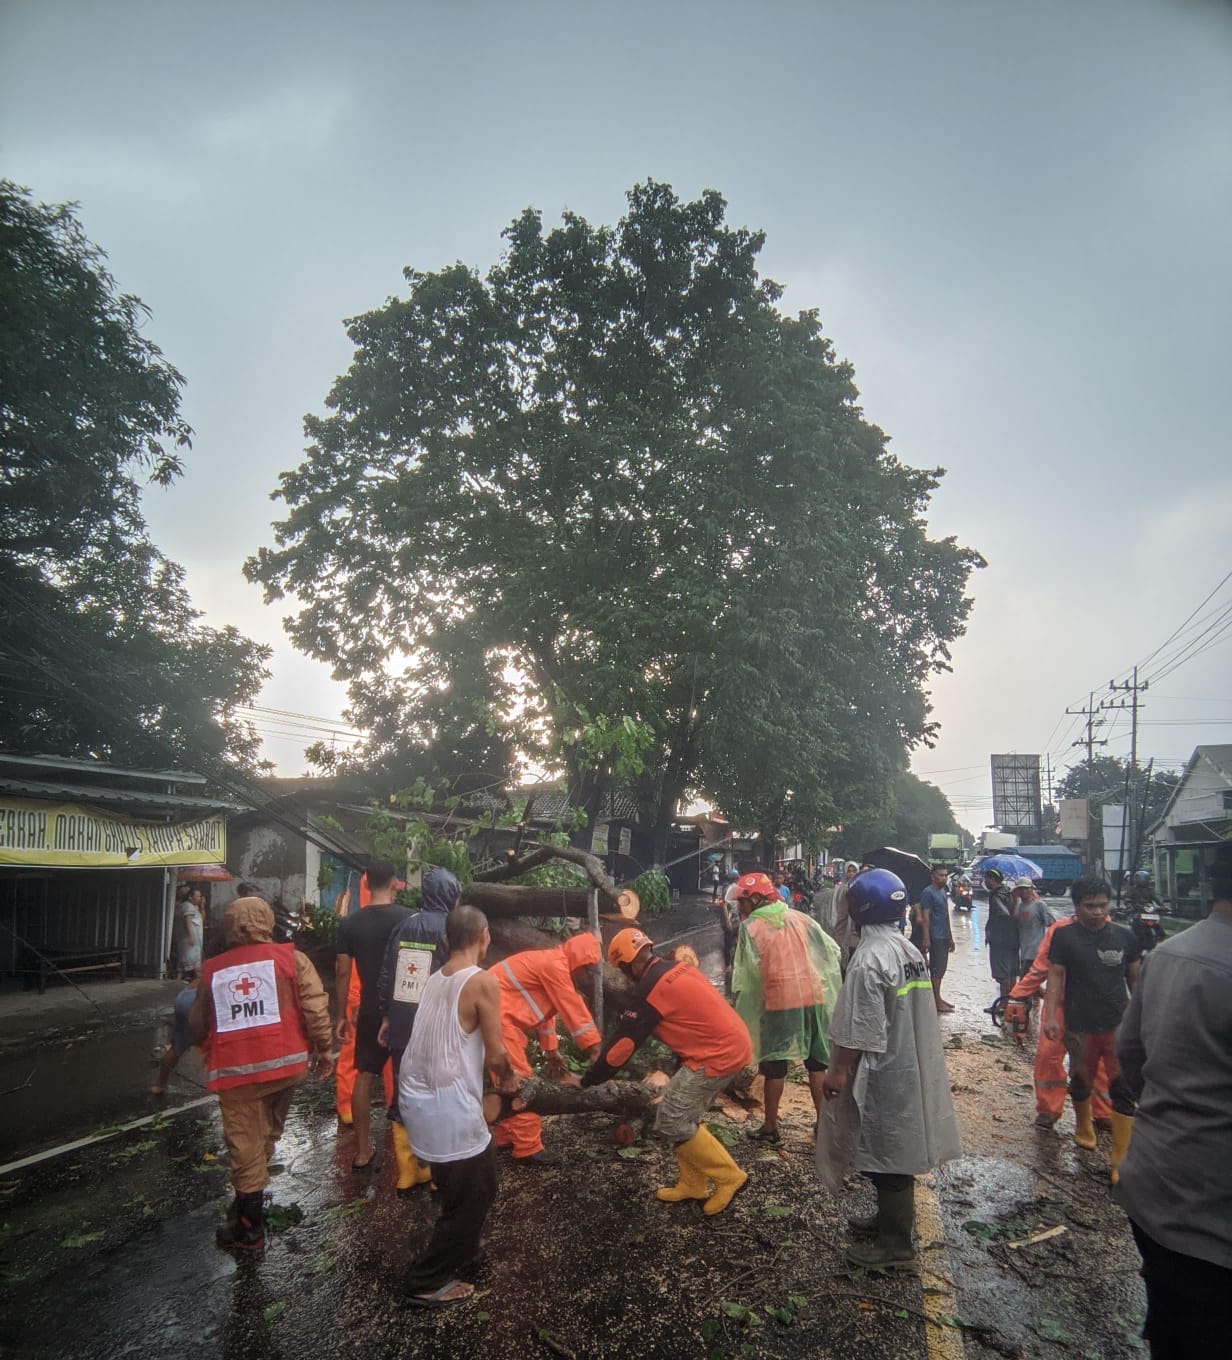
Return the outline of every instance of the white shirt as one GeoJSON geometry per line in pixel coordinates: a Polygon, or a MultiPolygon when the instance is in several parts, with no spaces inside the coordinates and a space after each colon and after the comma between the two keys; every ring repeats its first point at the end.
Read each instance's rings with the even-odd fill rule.
{"type": "Polygon", "coordinates": [[[466,1160],[483,1152],[492,1137],[484,1119],[482,1106],[484,1046],[480,1028],[469,1034],[463,1030],[458,1017],[459,998],[466,981],[481,969],[474,965],[447,976],[443,971],[431,975],[424,988],[411,1037],[400,1064],[398,1108],[414,1154],[428,1165],[466,1160]]]}

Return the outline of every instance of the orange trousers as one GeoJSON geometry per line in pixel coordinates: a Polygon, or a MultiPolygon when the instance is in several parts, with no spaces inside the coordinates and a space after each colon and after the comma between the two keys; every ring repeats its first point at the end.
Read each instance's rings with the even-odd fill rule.
{"type": "MultiPolygon", "coordinates": [[[[352,1037],[342,1044],[339,1052],[335,1071],[336,1109],[339,1119],[349,1125],[352,1121],[352,1093],[356,1076],[354,1028],[361,996],[361,987],[357,969],[352,967],[348,996],[347,1012],[352,1024],[352,1037]]],[[[386,1105],[392,1104],[394,1095],[393,1063],[386,1063],[383,1069],[383,1075],[386,1105]]]]}
{"type": "MultiPolygon", "coordinates": [[[[498,1121],[493,1128],[493,1141],[499,1147],[511,1147],[515,1158],[529,1157],[543,1150],[542,1123],[538,1114],[523,1112],[498,1121]]],[[[515,1074],[521,1078],[533,1076],[533,1070],[527,1055],[528,1034],[502,1014],[502,1039],[515,1074]]]]}
{"type": "MultiPolygon", "coordinates": [[[[1040,1031],[1034,1064],[1034,1081],[1037,1113],[1060,1117],[1064,1109],[1068,1088],[1068,1082],[1065,1061],[1067,1051],[1064,1039],[1050,1040],[1040,1031]]],[[[1110,1118],[1112,1111],[1108,1088],[1109,1077],[1102,1059],[1092,1074],[1092,1117],[1104,1119],[1110,1118]]]]}

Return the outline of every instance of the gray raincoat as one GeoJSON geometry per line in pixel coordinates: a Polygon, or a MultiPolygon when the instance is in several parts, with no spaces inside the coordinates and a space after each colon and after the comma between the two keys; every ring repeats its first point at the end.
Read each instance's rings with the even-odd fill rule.
{"type": "Polygon", "coordinates": [[[953,1106],[927,963],[892,923],[864,927],[850,963],[829,1031],[830,1047],[841,1046],[862,1053],[852,1079],[842,1094],[824,1105],[819,1122],[816,1159],[820,1178],[836,1194],[849,1171],[919,1175],[961,1154],[961,1138],[953,1106]]]}

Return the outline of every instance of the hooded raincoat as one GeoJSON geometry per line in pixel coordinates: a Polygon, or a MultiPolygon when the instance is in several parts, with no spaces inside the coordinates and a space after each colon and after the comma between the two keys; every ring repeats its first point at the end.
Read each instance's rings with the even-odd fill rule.
{"type": "Polygon", "coordinates": [[[847,1171],[917,1175],[961,1154],[961,1137],[954,1110],[927,964],[892,923],[864,926],[851,960],[829,1032],[830,1043],[862,1054],[851,1080],[839,1097],[824,1104],[819,1122],[817,1165],[820,1177],[831,1191],[838,1194],[847,1171]]]}
{"type": "Polygon", "coordinates": [[[741,926],[732,969],[732,989],[734,1006],[753,1038],[755,1061],[801,1061],[809,1057],[826,1064],[829,1057],[827,1031],[841,984],[839,948],[816,921],[780,902],[772,902],[754,910],[741,926]]]}

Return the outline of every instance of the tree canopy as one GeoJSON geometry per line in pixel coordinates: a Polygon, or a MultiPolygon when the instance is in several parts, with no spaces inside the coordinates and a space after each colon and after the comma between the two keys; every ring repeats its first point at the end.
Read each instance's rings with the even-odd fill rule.
{"type": "Polygon", "coordinates": [[[1089,766],[1084,762],[1072,767],[1058,784],[1056,794],[1058,798],[1087,798],[1090,802],[1089,810],[1093,852],[1098,859],[1102,845],[1102,807],[1107,804],[1128,805],[1132,810],[1129,839],[1135,861],[1140,858],[1146,830],[1161,816],[1169,798],[1179,781],[1181,775],[1142,764],[1132,771],[1128,760],[1108,755],[1097,755],[1089,766]]]}
{"type": "Polygon", "coordinates": [[[631,720],[653,740],[633,787],[657,858],[678,800],[688,789],[712,800],[736,821],[774,834],[813,836],[853,802],[874,802],[910,746],[932,735],[924,686],[964,627],[968,575],[981,559],[952,540],[929,540],[923,515],[941,472],[908,469],[888,452],[886,436],[862,417],[850,366],[837,358],[815,312],[783,315],[779,287],[756,270],[762,234],[726,225],[724,200],[712,191],[689,203],[653,181],[630,190],[628,214],[613,228],[569,214],[551,231],[530,208],[505,231],[505,254],[484,276],[461,264],[428,273],[406,269],[407,294],[348,322],[354,361],[329,392],[326,416],[308,416],[305,461],[280,479],[287,514],[246,570],[274,597],[297,598],[287,629],[296,645],[350,681],[354,718],[380,734],[373,755],[409,744],[428,756],[446,738],[451,707],[461,725],[509,734],[515,746],[564,767],[592,802],[603,774],[577,757],[579,714],[631,720]]]}
{"type": "Polygon", "coordinates": [[[234,706],[256,697],[269,653],[232,629],[201,626],[184,587],[182,571],[150,542],[140,505],[144,483],[166,485],[178,475],[191,433],[179,410],[183,378],[139,330],[147,311],[137,298],[118,291],[101,250],[87,239],[71,205],[43,206],[10,181],[0,181],[0,672],[0,748],[144,763],[167,760],[168,750],[256,758],[256,735],[233,717],[234,706]]]}
{"type": "Polygon", "coordinates": [[[940,788],[905,770],[895,776],[888,785],[883,805],[873,813],[846,823],[831,844],[832,852],[845,858],[858,858],[866,851],[886,844],[927,858],[929,835],[935,833],[959,833],[969,845],[972,840],[970,833],[958,823],[947,798],[940,788]]]}

